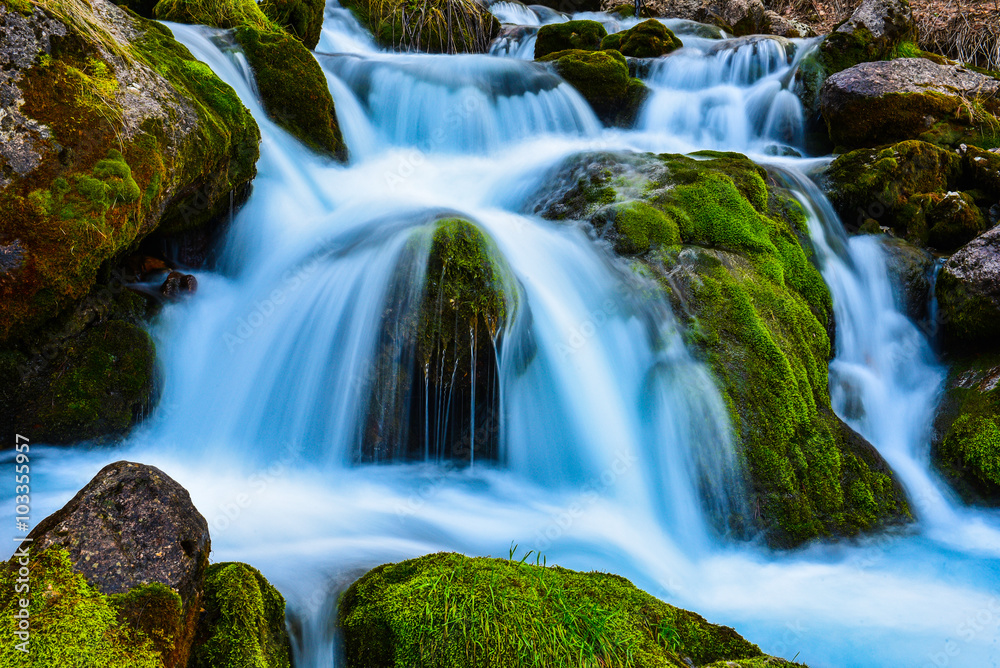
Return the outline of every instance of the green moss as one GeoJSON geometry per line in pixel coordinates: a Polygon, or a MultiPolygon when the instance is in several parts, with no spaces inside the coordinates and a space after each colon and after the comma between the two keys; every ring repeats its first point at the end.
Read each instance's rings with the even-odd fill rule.
{"type": "Polygon", "coordinates": [[[221,563],[210,565],[206,571],[204,589],[204,610],[189,665],[193,668],[289,668],[291,664],[291,647],[284,620],[285,602],[282,596],[256,569],[241,563],[221,563]]]}
{"type": "Polygon", "coordinates": [[[552,62],[557,72],[588,101],[598,116],[606,123],[625,126],[631,123],[648,91],[643,83],[630,77],[625,57],[617,51],[599,51],[568,50],[552,53],[538,59],[539,62],[552,62]]]}
{"type": "Polygon", "coordinates": [[[318,43],[321,34],[325,10],[325,0],[268,0],[260,5],[264,13],[273,23],[280,26],[303,42],[308,49],[314,49],[318,43]]]}
{"type": "Polygon", "coordinates": [[[243,26],[252,26],[262,30],[272,29],[273,24],[254,0],[160,0],[155,7],[155,17],[160,20],[192,24],[198,24],[227,29],[231,29],[243,26]]]}
{"type": "Polygon", "coordinates": [[[429,364],[434,359],[449,370],[468,356],[467,333],[472,329],[495,338],[504,325],[512,305],[509,301],[514,293],[512,275],[492,239],[472,223],[459,219],[447,219],[436,222],[427,263],[425,288],[419,316],[418,358],[429,364]]]}
{"type": "Polygon", "coordinates": [[[163,664],[155,644],[141,631],[120,620],[118,610],[113,600],[89,585],[84,577],[74,572],[68,554],[60,548],[51,548],[40,553],[32,551],[30,558],[30,656],[16,650],[17,621],[14,616],[20,608],[15,588],[19,566],[15,558],[0,566],[0,623],[5,640],[0,646],[0,666],[23,666],[27,655],[32,666],[100,666],[104,668],[162,668],[163,664]]]}
{"type": "MultiPolygon", "coordinates": [[[[671,31],[659,21],[650,19],[635,26],[626,31],[607,36],[601,43],[600,48],[606,50],[611,49],[616,50],[629,57],[644,58],[655,58],[669,53],[683,46],[681,40],[671,31]]],[[[536,46],[536,58],[538,56],[536,46]]]]}
{"type": "Polygon", "coordinates": [[[725,660],[745,660],[763,656],[758,648],[729,628],[710,624],[698,615],[663,603],[618,576],[600,573],[583,573],[501,559],[469,558],[456,554],[441,553],[375,568],[351,586],[342,597],[338,612],[348,665],[460,667],[559,666],[679,667],[725,660]]]}
{"type": "Polygon", "coordinates": [[[135,325],[116,320],[91,327],[78,337],[65,343],[53,365],[59,372],[27,379],[28,385],[23,388],[25,401],[19,409],[18,424],[30,426],[39,439],[53,443],[63,443],[126,433],[144,412],[153,392],[155,353],[153,342],[147,333],[135,325]]]}
{"type": "Polygon", "coordinates": [[[919,141],[908,141],[880,149],[860,149],[838,157],[826,172],[827,191],[831,201],[847,225],[859,227],[868,217],[894,229],[897,235],[920,245],[928,241],[926,222],[917,219],[917,202],[910,201],[917,195],[935,193],[942,195],[956,185],[961,177],[963,169],[961,158],[953,152],[919,141]]]}
{"type": "Polygon", "coordinates": [[[950,484],[966,502],[979,505],[1000,506],[1000,381],[1000,354],[994,353],[974,355],[952,361],[946,389],[935,423],[935,431],[938,436],[932,447],[932,458],[950,484]]]}
{"type": "Polygon", "coordinates": [[[346,160],[346,148],[337,123],[334,106],[323,71],[317,62],[301,43],[283,31],[263,30],[248,26],[242,26],[236,30],[236,39],[242,47],[254,71],[263,102],[269,116],[314,150],[346,160]]]}
{"type": "Polygon", "coordinates": [[[600,22],[588,20],[577,20],[546,25],[539,28],[533,56],[537,59],[559,51],[572,50],[596,51],[602,48],[602,41],[607,35],[607,31],[600,22]]]}
{"type": "Polygon", "coordinates": [[[944,333],[947,340],[961,350],[967,350],[995,343],[1000,329],[1000,321],[997,303],[987,295],[969,291],[964,283],[947,271],[941,271],[935,287],[935,291],[943,321],[944,333]]]}
{"type": "Polygon", "coordinates": [[[484,6],[475,0],[430,0],[419,5],[410,0],[347,0],[343,3],[358,19],[360,23],[368,28],[381,46],[391,49],[437,53],[487,53],[492,40],[500,34],[500,23],[484,6]]]}
{"type": "Polygon", "coordinates": [[[612,238],[620,254],[636,253],[651,275],[658,277],[684,323],[689,343],[715,372],[745,454],[758,522],[773,545],[793,545],[818,535],[849,535],[910,516],[904,494],[883,461],[837,419],[830,406],[827,365],[831,355],[832,301],[828,289],[811,260],[805,211],[785,192],[769,182],[766,171],[741,154],[704,152],[694,155],[587,157],[579,161],[581,174],[558,203],[541,212],[546,216],[586,219],[599,227],[627,206],[646,215],[638,218],[677,230],[683,247],[679,248],[668,231],[659,245],[641,233],[612,238]]]}
{"type": "Polygon", "coordinates": [[[671,245],[678,245],[681,240],[677,222],[662,211],[642,201],[633,201],[618,207],[614,212],[613,225],[618,238],[614,249],[618,254],[631,255],[644,253],[654,246],[671,245]]]}
{"type": "Polygon", "coordinates": [[[970,241],[988,228],[982,213],[972,197],[965,193],[949,193],[937,199],[927,213],[926,220],[928,227],[928,243],[938,251],[947,252],[956,250],[970,241]]]}
{"type": "Polygon", "coordinates": [[[118,614],[119,623],[134,629],[150,641],[153,649],[162,657],[169,657],[177,650],[176,643],[183,635],[184,614],[181,598],[175,590],[161,583],[150,583],[135,588],[123,594],[113,594],[107,598],[118,614]]]}

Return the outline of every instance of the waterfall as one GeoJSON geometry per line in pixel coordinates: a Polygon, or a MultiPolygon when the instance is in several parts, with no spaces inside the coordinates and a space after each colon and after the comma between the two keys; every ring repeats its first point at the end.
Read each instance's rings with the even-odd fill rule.
{"type": "MultiPolygon", "coordinates": [[[[789,88],[798,62],[815,44],[808,40],[733,38],[691,22],[665,20],[686,45],[653,65],[646,79],[653,91],[636,130],[604,129],[579,95],[549,70],[525,61],[537,27],[566,17],[514,3],[496,3],[493,13],[523,27],[491,56],[436,56],[382,52],[346,9],[331,1],[318,50],[352,160],[345,166],[317,157],[266,117],[242,55],[223,31],[169,24],[176,37],[235,89],[262,128],[261,155],[251,197],[231,222],[217,267],[199,272],[196,298],[166,306],[152,327],[163,373],[163,398],[154,415],[114,449],[39,449],[33,461],[36,513],[57,509],[106,462],[125,458],[157,465],[182,483],[211,526],[214,560],[241,560],[257,565],[288,599],[296,665],[311,668],[338,666],[332,617],[342,588],[374,565],[440,550],[505,557],[512,541],[568,568],[619,572],[651,593],[736,628],[767,651],[814,666],[995,665],[1000,557],[996,513],[959,508],[928,467],[928,432],[943,374],[926,339],[893,302],[884,259],[874,238],[848,238],[825,198],[805,175],[816,161],[802,159],[802,107],[789,88]],[[524,214],[524,202],[567,157],[592,150],[691,151],[704,148],[745,151],[780,174],[808,211],[816,259],[833,293],[838,335],[830,376],[835,411],[873,443],[896,469],[913,499],[920,523],[896,534],[777,555],[719,535],[717,518],[745,511],[742,469],[725,406],[709,370],[689,353],[668,301],[577,227],[524,214]],[[438,220],[458,218],[474,226],[509,279],[502,282],[508,314],[498,332],[463,331],[473,389],[459,400],[443,392],[402,332],[423,298],[438,220]],[[403,414],[420,427],[374,456],[371,425],[403,414]],[[449,429],[469,436],[467,459],[443,457],[449,429]],[[489,404],[499,424],[486,427],[479,408],[489,404]],[[380,371],[388,365],[411,374],[390,379],[380,371]]],[[[617,31],[637,24],[602,14],[584,14],[617,31]]]]}

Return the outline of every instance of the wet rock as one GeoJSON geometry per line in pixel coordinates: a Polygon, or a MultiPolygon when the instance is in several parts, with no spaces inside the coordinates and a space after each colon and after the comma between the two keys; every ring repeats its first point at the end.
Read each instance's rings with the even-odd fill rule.
{"type": "Polygon", "coordinates": [[[953,489],[968,503],[991,506],[1000,506],[1000,354],[995,341],[991,352],[953,359],[944,394],[935,421],[935,435],[932,447],[932,459],[953,489]]]}
{"type": "Polygon", "coordinates": [[[897,299],[909,318],[928,327],[933,325],[927,322],[935,260],[929,252],[904,240],[890,237],[882,237],[882,243],[888,259],[888,268],[892,277],[892,284],[897,293],[897,299]]]}
{"type": "Polygon", "coordinates": [[[596,21],[582,20],[546,25],[539,28],[535,45],[534,57],[538,59],[555,52],[573,49],[592,51],[596,51],[602,48],[602,39],[607,36],[607,32],[603,25],[596,21]]]}
{"type": "Polygon", "coordinates": [[[820,92],[820,108],[832,140],[836,145],[851,148],[875,146],[910,139],[922,138],[939,145],[954,146],[964,142],[974,144],[983,126],[1000,126],[1000,121],[992,116],[1000,112],[1000,80],[954,65],[940,65],[923,58],[902,58],[890,61],[862,63],[828,77],[820,92]]]}
{"type": "Polygon", "coordinates": [[[754,517],[747,521],[760,528],[773,545],[791,546],[820,535],[850,535],[910,519],[907,499],[893,473],[873,448],[848,430],[830,409],[828,363],[831,355],[832,299],[819,273],[808,257],[812,254],[804,212],[761,168],[741,154],[705,152],[695,156],[597,153],[580,154],[565,161],[530,202],[528,211],[551,220],[581,221],[592,228],[594,236],[639,275],[648,276],[668,296],[691,349],[712,368],[731,415],[734,433],[746,458],[754,517]]]}
{"type": "Polygon", "coordinates": [[[658,21],[652,20],[647,20],[625,31],[605,37],[601,43],[600,47],[605,50],[610,49],[617,50],[627,57],[638,58],[655,58],[669,53],[683,46],[682,42],[671,31],[658,21]]]}
{"type": "Polygon", "coordinates": [[[882,60],[892,56],[899,45],[905,41],[916,39],[916,30],[911,8],[908,0],[864,0],[847,20],[838,25],[826,38],[820,48],[820,58],[828,73],[832,74],[864,62],[882,60]]]}
{"type": "Polygon", "coordinates": [[[176,271],[172,271],[167,276],[160,288],[160,294],[167,299],[178,299],[183,296],[194,294],[197,289],[197,280],[195,276],[176,271]]]}
{"type": "Polygon", "coordinates": [[[952,349],[965,350],[1000,340],[1000,227],[996,227],[978,237],[953,255],[942,268],[936,287],[944,334],[952,349]]]}
{"type": "Polygon", "coordinates": [[[0,344],[30,339],[34,331],[74,306],[101,281],[100,268],[153,231],[203,227],[228,205],[230,192],[249,182],[255,173],[259,136],[257,126],[233,90],[177,43],[166,27],[127,12],[105,0],[79,4],[57,0],[42,7],[29,3],[22,12],[0,4],[0,144],[0,246],[7,248],[0,288],[0,344]]]}
{"type": "Polygon", "coordinates": [[[541,58],[537,62],[551,62],[557,72],[588,101],[599,118],[607,124],[628,127],[632,125],[643,102],[649,94],[649,90],[640,80],[629,77],[629,68],[625,57],[617,51],[599,51],[567,50],[553,53],[541,58]]]}

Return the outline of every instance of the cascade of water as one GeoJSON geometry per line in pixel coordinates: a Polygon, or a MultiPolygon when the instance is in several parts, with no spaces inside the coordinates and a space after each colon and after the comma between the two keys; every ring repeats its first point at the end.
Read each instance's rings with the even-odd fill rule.
{"type": "Polygon", "coordinates": [[[687,38],[683,49],[657,61],[646,80],[654,92],[640,119],[640,126],[648,131],[666,132],[686,138],[694,147],[782,154],[801,150],[803,135],[803,115],[801,102],[789,88],[800,57],[811,45],[803,41],[758,36],[724,41],[687,38]]]}
{"type": "MultiPolygon", "coordinates": [[[[787,85],[809,42],[765,39],[715,40],[703,26],[667,22],[684,39],[686,48],[658,61],[648,79],[654,90],[639,132],[604,131],[580,97],[546,70],[529,63],[481,56],[425,56],[382,54],[347,11],[330,3],[319,52],[333,92],[352,163],[345,168],[314,156],[266,118],[241,59],[218,31],[171,24],[177,38],[235,89],[261,125],[262,145],[253,195],[231,224],[219,273],[200,272],[197,298],[166,307],[154,330],[166,381],[160,408],[124,447],[128,458],[157,464],[185,485],[211,525],[214,558],[245,560],[259,566],[287,596],[296,628],[295,665],[326,668],[337,664],[330,622],[339,588],[375,564],[443,549],[500,555],[514,539],[571,568],[619,571],[653,593],[733,625],[770,652],[799,657],[813,665],[920,665],[946,649],[955,628],[976,611],[996,610],[992,591],[1000,580],[992,516],[958,510],[935,481],[921,452],[941,375],[922,335],[895,309],[876,242],[847,238],[825,199],[800,172],[801,162],[785,160],[790,185],[809,210],[818,260],[835,296],[839,340],[830,382],[836,410],[883,451],[907,485],[934,540],[923,535],[852,547],[817,547],[802,554],[766,556],[745,547],[720,546],[710,528],[713,518],[742,512],[742,481],[725,408],[707,370],[689,355],[665,300],[638,297],[644,280],[614,263],[581,229],[524,215],[520,206],[554,165],[580,150],[685,146],[775,153],[800,146],[801,112],[787,85]],[[493,339],[497,397],[476,388],[455,419],[474,435],[483,425],[477,406],[497,405],[499,451],[494,463],[487,462],[484,441],[472,436],[475,468],[435,462],[436,430],[433,368],[407,358],[399,316],[421,301],[435,219],[465,217],[493,241],[513,276],[516,310],[493,339]],[[386,397],[415,393],[424,464],[360,465],[376,381],[386,397]],[[413,370],[409,378],[386,379],[378,364],[382,352],[391,367],[413,370]],[[954,570],[944,578],[931,566],[946,557],[954,570]],[[261,540],[280,529],[282,541],[261,540]]],[[[36,512],[57,508],[105,462],[123,457],[122,451],[42,451],[36,512]]],[[[966,665],[989,665],[994,639],[975,632],[958,648],[966,665]]],[[[632,24],[594,14],[615,30],[632,24]]]]}

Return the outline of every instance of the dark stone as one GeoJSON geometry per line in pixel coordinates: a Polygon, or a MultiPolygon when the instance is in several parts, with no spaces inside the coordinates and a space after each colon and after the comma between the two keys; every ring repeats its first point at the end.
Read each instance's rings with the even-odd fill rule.
{"type": "Polygon", "coordinates": [[[159,582],[176,590],[186,605],[195,599],[208,563],[210,540],[207,522],[192,504],[189,492],[156,467],[125,461],[107,465],[62,508],[40,522],[29,535],[36,550],[43,550],[56,544],[68,552],[77,570],[105,594],[124,593],[140,585],[159,582]]]}

